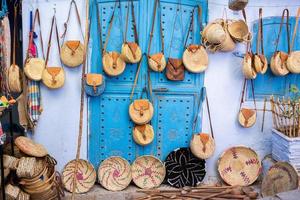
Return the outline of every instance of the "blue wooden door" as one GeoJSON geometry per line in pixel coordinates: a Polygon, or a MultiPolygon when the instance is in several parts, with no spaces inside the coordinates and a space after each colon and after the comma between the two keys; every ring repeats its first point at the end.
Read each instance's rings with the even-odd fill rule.
{"type": "MultiPolygon", "coordinates": [[[[154,155],[164,160],[168,153],[174,149],[179,147],[188,146],[192,132],[191,128],[198,97],[203,84],[204,74],[193,74],[186,72],[184,81],[178,82],[172,82],[167,80],[164,73],[150,72],[153,90],[153,94],[154,116],[152,120],[152,124],[155,132],[155,139],[150,145],[143,147],[136,144],[132,138],[132,130],[134,126],[128,115],[128,108],[130,104],[129,98],[137,68],[137,64],[127,64],[126,68],[123,74],[117,77],[112,77],[106,76],[107,83],[105,92],[102,96],[89,99],[89,160],[97,167],[101,161],[110,156],[116,155],[121,156],[132,162],[137,156],[148,154],[154,155]]],[[[207,1],[181,0],[182,20],[176,21],[174,37],[172,47],[172,57],[181,57],[183,52],[182,41],[185,36],[181,31],[181,27],[187,31],[191,13],[195,6],[201,5],[203,12],[203,22],[206,22],[207,5],[207,1]]],[[[147,52],[148,40],[151,27],[151,20],[153,12],[154,1],[142,0],[135,0],[134,5],[139,39],[139,43],[144,53],[147,52]]],[[[127,1],[121,1],[121,11],[117,10],[108,46],[108,50],[114,50],[120,52],[123,40],[122,35],[125,28],[125,24],[127,5],[127,1]]],[[[165,52],[168,52],[170,45],[170,39],[177,7],[177,0],[161,0],[162,16],[162,23],[165,42],[165,52]]],[[[91,41],[90,45],[91,51],[91,66],[90,71],[104,74],[101,61],[101,52],[99,46],[99,34],[97,28],[96,17],[92,17],[91,41]]],[[[106,36],[108,25],[114,6],[114,2],[109,0],[97,1],[97,9],[99,9],[102,34],[104,42],[106,36]]],[[[145,55],[144,57],[136,89],[135,88],[134,98],[138,98],[147,82],[147,61],[145,55]]],[[[155,23],[155,30],[151,53],[157,52],[160,47],[158,42],[159,24],[155,23]]],[[[200,39],[199,28],[199,24],[197,19],[194,26],[195,31],[194,36],[195,42],[199,43],[200,39]]],[[[133,29],[129,27],[127,37],[127,41],[133,41],[133,29]]],[[[131,27],[131,20],[128,25],[131,27]]]]}

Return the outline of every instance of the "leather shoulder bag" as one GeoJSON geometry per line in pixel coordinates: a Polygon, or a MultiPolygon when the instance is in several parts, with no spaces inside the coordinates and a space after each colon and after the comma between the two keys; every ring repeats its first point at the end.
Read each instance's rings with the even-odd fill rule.
{"type": "Polygon", "coordinates": [[[33,54],[33,52],[29,52],[32,50],[31,45],[28,46],[27,54],[25,63],[24,68],[24,72],[27,78],[34,81],[40,81],[42,78],[43,71],[45,68],[45,57],[43,43],[42,33],[41,26],[41,22],[40,18],[39,9],[36,9],[33,22],[32,29],[30,33],[29,40],[32,41],[28,43],[33,45],[33,41],[35,32],[35,24],[37,23],[39,27],[40,30],[39,33],[40,40],[39,40],[42,51],[42,58],[35,57],[29,56],[30,53],[33,54]]]}
{"type": "Polygon", "coordinates": [[[202,101],[198,101],[198,112],[200,113],[196,113],[196,116],[194,120],[193,129],[193,135],[190,143],[190,147],[191,151],[197,158],[204,159],[210,158],[214,153],[215,149],[215,142],[212,124],[211,120],[210,109],[207,96],[205,87],[203,87],[202,90],[202,101]],[[209,121],[210,129],[210,134],[201,132],[202,133],[195,133],[195,131],[197,124],[198,114],[202,114],[202,106],[199,104],[206,102],[207,109],[209,121]]]}
{"type": "Polygon", "coordinates": [[[155,0],[155,2],[152,20],[152,25],[149,39],[148,52],[148,64],[149,68],[153,70],[153,71],[160,72],[164,70],[166,66],[166,60],[164,54],[164,38],[162,29],[161,12],[161,7],[160,0],[155,0]],[[158,13],[161,15],[158,15],[159,21],[160,31],[159,31],[161,46],[161,52],[155,53],[150,55],[151,50],[151,46],[153,38],[154,30],[156,15],[158,13]]]}
{"type": "MultiPolygon", "coordinates": [[[[102,56],[103,54],[102,59],[103,69],[106,74],[110,76],[117,76],[123,73],[125,69],[126,65],[125,61],[124,61],[118,51],[107,51],[107,47],[111,33],[112,28],[115,17],[115,12],[118,6],[121,11],[121,9],[120,1],[116,1],[113,12],[111,18],[109,22],[108,31],[106,35],[106,37],[103,51],[102,56]],[[118,4],[116,3],[119,2],[118,4]]],[[[99,10],[98,12],[97,10],[97,15],[99,15],[99,10]]],[[[118,14],[120,15],[121,12],[118,14]]],[[[100,18],[99,16],[97,17],[100,18]]]]}
{"type": "Polygon", "coordinates": [[[135,17],[134,10],[133,0],[129,1],[128,2],[127,8],[126,25],[124,37],[124,43],[122,44],[122,48],[121,53],[123,60],[127,62],[128,63],[137,63],[141,60],[142,54],[141,48],[140,48],[138,40],[138,36],[135,17]],[[129,11],[130,3],[131,1],[131,13],[133,26],[134,36],[135,41],[133,42],[131,42],[127,41],[127,35],[129,19],[129,11]]]}
{"type": "Polygon", "coordinates": [[[290,53],[290,45],[289,26],[289,11],[288,9],[284,9],[281,20],[280,27],[277,40],[276,41],[276,46],[275,51],[271,59],[270,68],[274,75],[281,76],[287,75],[289,72],[287,65],[288,54],[290,53]],[[284,21],[285,15],[287,20],[285,24],[286,24],[287,41],[288,49],[288,53],[286,53],[283,51],[279,51],[278,48],[280,37],[282,31],[282,27],[284,23],[284,21]]]}
{"type": "MultiPolygon", "coordinates": [[[[196,44],[193,40],[192,44],[188,45],[185,50],[183,54],[183,62],[187,70],[193,73],[200,73],[206,70],[208,66],[208,55],[203,45],[199,44],[200,45],[196,44]]],[[[188,35],[186,39],[187,41],[191,32],[191,36],[194,40],[194,9],[193,11],[190,26],[188,35]]],[[[201,28],[202,26],[202,22],[201,18],[202,12],[201,13],[201,8],[199,5],[198,10],[198,19],[200,26],[201,28]]]]}
{"type": "Polygon", "coordinates": [[[16,37],[17,26],[17,22],[18,4],[14,5],[14,14],[13,39],[13,51],[12,64],[8,69],[8,82],[9,88],[11,92],[19,93],[22,91],[22,87],[21,74],[19,66],[16,63],[16,42],[17,38],[16,37]]]}
{"type": "MultiPolygon", "coordinates": [[[[69,67],[76,67],[82,64],[84,59],[83,56],[83,45],[80,40],[67,40],[69,41],[64,42],[61,48],[60,53],[61,60],[63,64],[69,67]]],[[[64,24],[65,30],[62,36],[63,40],[64,41],[67,33],[70,17],[71,15],[72,5],[74,5],[75,10],[77,17],[77,19],[82,37],[83,37],[82,27],[81,24],[81,20],[77,5],[75,0],[71,0],[68,15],[66,22],[64,24]]]]}
{"type": "MultiPolygon", "coordinates": [[[[59,38],[56,20],[56,18],[57,17],[53,16],[51,26],[50,34],[48,42],[48,46],[46,60],[46,67],[43,72],[42,79],[43,84],[49,88],[52,89],[57,89],[63,87],[65,80],[65,72],[61,62],[61,66],[49,67],[48,64],[50,54],[51,46],[52,34],[54,30],[56,34],[56,38],[58,47],[58,51],[60,51],[59,38]]],[[[59,58],[60,62],[62,61],[59,58]]]]}
{"type": "Polygon", "coordinates": [[[243,59],[243,63],[242,70],[244,75],[246,79],[255,79],[257,75],[254,65],[253,58],[254,57],[252,52],[251,50],[251,46],[250,42],[251,41],[247,42],[246,51],[245,55],[243,59]]]}

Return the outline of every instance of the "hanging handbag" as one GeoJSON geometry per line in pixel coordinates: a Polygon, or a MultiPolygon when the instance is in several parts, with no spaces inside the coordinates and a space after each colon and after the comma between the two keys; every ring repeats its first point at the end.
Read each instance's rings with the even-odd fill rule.
{"type": "MultiPolygon", "coordinates": [[[[108,32],[107,32],[104,46],[102,60],[103,67],[103,71],[110,76],[117,76],[123,73],[125,69],[126,65],[125,61],[122,59],[120,54],[116,51],[107,51],[107,47],[111,32],[115,16],[115,12],[118,6],[120,10],[121,9],[120,2],[118,1],[116,1],[112,15],[110,21],[109,20],[108,32]],[[117,2],[119,3],[117,6],[117,2]]],[[[98,28],[101,30],[101,26],[99,24],[100,23],[98,19],[98,28]]],[[[97,14],[98,18],[99,20],[100,19],[99,15],[99,11],[97,9],[97,14]]],[[[102,35],[100,30],[100,39],[102,42],[102,35]]],[[[119,15],[121,13],[120,11],[119,15]]]]}
{"type": "Polygon", "coordinates": [[[246,6],[248,4],[248,0],[229,0],[228,3],[228,7],[232,10],[236,11],[243,10],[246,6]]]}
{"type": "Polygon", "coordinates": [[[270,68],[274,75],[281,76],[287,75],[289,72],[287,65],[288,54],[290,53],[290,45],[289,26],[289,11],[288,9],[284,9],[281,20],[280,27],[277,40],[276,41],[276,46],[275,51],[271,59],[270,68]],[[278,46],[280,38],[280,35],[282,31],[282,27],[284,23],[284,22],[285,14],[287,19],[286,23],[287,37],[288,53],[283,52],[278,50],[278,46]]]}
{"type": "Polygon", "coordinates": [[[141,60],[142,56],[142,52],[140,46],[139,46],[137,29],[136,25],[136,21],[135,17],[134,10],[133,0],[129,1],[128,2],[127,8],[126,25],[124,37],[124,43],[122,44],[122,48],[121,53],[123,60],[127,62],[128,63],[137,63],[141,60]],[[131,12],[133,28],[134,33],[134,37],[135,41],[133,42],[128,42],[127,39],[127,35],[129,19],[129,11],[130,3],[131,1],[131,12]]]}
{"type": "Polygon", "coordinates": [[[228,22],[228,31],[230,35],[234,40],[236,42],[249,42],[247,41],[251,40],[251,34],[248,27],[247,22],[246,16],[246,12],[243,8],[242,12],[244,20],[232,20],[228,22]]]}
{"type": "MultiPolygon", "coordinates": [[[[206,51],[203,45],[198,45],[197,43],[196,45],[194,41],[190,45],[186,47],[186,49],[183,54],[183,62],[187,70],[193,73],[200,73],[206,70],[208,66],[208,56],[206,51]]],[[[194,40],[194,11],[193,9],[189,31],[186,40],[188,40],[190,32],[192,34],[191,36],[194,40]]],[[[201,17],[202,13],[201,8],[202,7],[198,6],[198,16],[200,27],[202,27],[202,22],[201,17]]],[[[187,43],[187,42],[188,41],[184,42],[187,43]]]]}
{"type": "Polygon", "coordinates": [[[43,71],[45,68],[45,60],[42,35],[41,27],[41,23],[40,18],[39,9],[36,9],[34,17],[33,24],[31,28],[31,30],[29,38],[29,46],[27,51],[26,60],[24,67],[24,72],[27,78],[31,79],[29,80],[40,81],[42,78],[43,71]],[[34,33],[36,23],[38,23],[39,29],[40,29],[39,34],[40,39],[39,41],[42,49],[42,53],[43,57],[41,58],[27,56],[30,54],[34,54],[35,55],[38,53],[36,52],[28,52],[31,50],[36,48],[31,47],[35,44],[33,43],[35,31],[34,33]]]}
{"type": "MultiPolygon", "coordinates": [[[[288,70],[292,73],[300,73],[300,50],[296,50],[298,51],[294,51],[290,52],[290,53],[287,60],[287,66],[288,70]]],[[[300,12],[300,8],[298,8],[296,19],[293,35],[292,39],[291,50],[293,50],[293,48],[297,33],[298,29],[299,18],[300,12]]]]}
{"type": "Polygon", "coordinates": [[[12,64],[8,69],[8,82],[9,88],[11,92],[20,93],[22,90],[21,78],[21,74],[19,66],[16,63],[16,42],[17,38],[16,37],[17,21],[18,5],[14,5],[14,21],[13,40],[13,52],[12,64]]]}
{"type": "Polygon", "coordinates": [[[148,65],[150,69],[157,72],[161,72],[165,69],[166,65],[166,60],[164,54],[164,38],[162,29],[161,12],[161,7],[160,0],[155,0],[155,3],[153,12],[152,23],[148,46],[148,65]],[[159,24],[160,28],[159,33],[160,36],[159,39],[161,43],[161,52],[155,53],[150,55],[151,49],[152,39],[153,41],[154,30],[156,15],[159,11],[159,17],[158,15],[159,20],[159,24]]]}
{"type": "Polygon", "coordinates": [[[257,75],[256,71],[255,70],[253,59],[253,53],[251,51],[251,46],[250,42],[247,42],[246,51],[246,53],[243,59],[243,63],[242,70],[244,75],[246,79],[255,79],[257,75]]]}
{"type": "Polygon", "coordinates": [[[244,82],[242,91],[242,95],[240,105],[238,117],[238,120],[241,126],[245,128],[249,128],[253,126],[255,124],[257,116],[256,100],[255,99],[254,87],[253,80],[250,80],[251,82],[252,96],[253,94],[254,109],[250,108],[247,108],[243,107],[244,100],[247,83],[247,79],[245,79],[244,82]]]}
{"type": "Polygon", "coordinates": [[[48,44],[47,54],[45,63],[46,67],[43,72],[42,76],[42,80],[44,85],[51,89],[57,89],[63,87],[65,80],[65,73],[63,67],[61,62],[61,66],[53,67],[49,67],[48,64],[51,46],[52,34],[54,30],[53,29],[55,28],[57,44],[58,44],[58,49],[60,52],[59,38],[56,20],[55,14],[52,19],[50,34],[48,44]]]}
{"type": "MultiPolygon", "coordinates": [[[[206,103],[209,121],[210,129],[210,134],[208,133],[201,133],[193,134],[190,144],[190,147],[191,151],[197,158],[204,159],[210,158],[214,153],[215,151],[215,143],[213,129],[211,119],[210,110],[209,106],[208,99],[205,87],[203,87],[202,90],[202,101],[198,102],[198,110],[200,114],[202,113],[202,109],[201,102],[204,103],[204,100],[206,103]]],[[[193,129],[193,133],[195,133],[195,129],[197,125],[198,113],[196,113],[196,116],[194,120],[193,129]]]]}
{"type": "MultiPolygon", "coordinates": [[[[82,64],[83,62],[83,45],[80,40],[69,40],[65,42],[63,42],[60,52],[60,56],[62,63],[69,67],[76,67],[82,64]]],[[[64,41],[65,39],[68,28],[68,24],[70,19],[72,7],[73,4],[75,9],[75,10],[82,37],[83,37],[81,22],[81,20],[77,5],[75,0],[71,0],[68,15],[66,22],[64,24],[65,30],[62,36],[63,40],[64,41]]]]}
{"type": "Polygon", "coordinates": [[[256,53],[254,56],[254,65],[256,72],[261,74],[265,74],[268,68],[268,62],[266,57],[264,54],[263,37],[263,25],[262,12],[262,8],[260,8],[259,11],[259,22],[257,38],[256,45],[256,53]]]}

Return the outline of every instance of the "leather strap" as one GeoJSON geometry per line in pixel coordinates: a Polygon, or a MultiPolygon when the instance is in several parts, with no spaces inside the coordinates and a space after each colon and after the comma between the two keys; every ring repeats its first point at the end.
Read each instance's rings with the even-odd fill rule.
{"type": "Polygon", "coordinates": [[[161,12],[162,14],[161,8],[161,4],[160,0],[158,0],[159,16],[160,28],[160,32],[161,48],[162,48],[161,51],[164,55],[164,46],[165,48],[164,39],[163,29],[162,22],[162,16],[161,12]]]}
{"type": "Polygon", "coordinates": [[[109,22],[109,26],[108,31],[106,37],[105,43],[104,46],[103,53],[106,52],[109,39],[111,32],[112,27],[115,14],[117,3],[118,5],[118,1],[115,2],[115,3],[113,12],[109,22]]]}
{"type": "Polygon", "coordinates": [[[154,8],[153,11],[153,15],[151,25],[151,30],[149,38],[148,49],[147,54],[149,57],[150,53],[151,47],[154,31],[155,22],[157,9],[158,4],[158,0],[155,0],[154,8]]]}
{"type": "Polygon", "coordinates": [[[14,16],[13,21],[14,19],[13,32],[13,50],[12,55],[13,53],[12,59],[12,63],[14,67],[16,64],[16,43],[17,37],[16,39],[17,24],[17,20],[18,8],[18,4],[15,4],[14,7],[14,16]]]}
{"type": "Polygon", "coordinates": [[[259,54],[260,54],[260,53],[264,55],[263,39],[263,25],[262,12],[262,8],[259,8],[259,19],[258,30],[258,34],[256,44],[256,53],[259,54]]]}
{"type": "Polygon", "coordinates": [[[285,15],[287,19],[285,24],[286,24],[287,36],[288,52],[289,55],[290,51],[290,42],[289,27],[289,11],[288,9],[284,9],[282,15],[280,25],[278,36],[276,41],[276,45],[275,52],[278,51],[278,46],[280,38],[281,33],[282,31],[282,27],[284,23],[284,21],[285,15]]]}
{"type": "MultiPolygon", "coordinates": [[[[178,0],[177,5],[176,11],[175,15],[174,20],[172,31],[170,43],[169,47],[168,58],[170,58],[171,54],[171,53],[173,38],[175,30],[175,26],[178,15],[178,11],[182,12],[181,11],[181,4],[180,6],[181,0],[178,0]]],[[[182,23],[182,17],[181,19],[181,25],[182,23]]],[[[183,34],[183,31],[182,32],[183,34]]]]}
{"type": "MultiPolygon", "coordinates": [[[[193,34],[194,26],[194,14],[195,8],[194,8],[191,15],[189,26],[188,30],[187,30],[188,32],[186,36],[185,42],[184,43],[184,47],[187,48],[187,42],[189,38],[190,34],[191,34],[192,39],[193,37],[194,32],[193,34]]],[[[193,39],[192,40],[193,42],[193,39]]]]}
{"type": "MultiPolygon", "coordinates": [[[[247,87],[247,81],[249,80],[245,79],[244,80],[242,91],[240,104],[239,109],[240,111],[242,107],[242,105],[245,101],[245,94],[246,96],[245,92],[247,87]]],[[[255,110],[257,110],[256,101],[254,89],[254,83],[252,79],[250,80],[251,84],[251,88],[253,99],[255,110]]]]}
{"type": "MultiPolygon", "coordinates": [[[[104,51],[103,48],[103,44],[102,33],[102,29],[100,20],[100,16],[99,9],[97,5],[98,5],[97,1],[93,1],[95,2],[96,15],[97,19],[97,27],[99,35],[99,47],[102,53],[104,51]]],[[[92,19],[92,15],[91,13],[90,19],[92,19]]],[[[89,30],[90,32],[91,23],[90,25],[89,30]]],[[[109,37],[108,35],[107,37],[109,37]]]]}
{"type": "Polygon", "coordinates": [[[128,29],[129,17],[129,7],[131,7],[131,10],[132,22],[134,34],[135,43],[139,44],[138,37],[137,29],[136,25],[136,21],[135,16],[134,7],[133,0],[129,0],[131,1],[128,1],[127,9],[126,22],[125,30],[124,39],[123,39],[125,43],[127,40],[127,33],[128,29]],[[131,3],[131,6],[130,5],[131,3]]]}
{"type": "Polygon", "coordinates": [[[300,6],[297,11],[296,20],[294,29],[292,39],[291,46],[291,50],[293,50],[293,48],[295,40],[297,34],[299,21],[300,11],[300,6]]]}
{"type": "Polygon", "coordinates": [[[247,20],[245,8],[244,10],[243,8],[242,13],[243,17],[246,24],[247,24],[247,20]]]}
{"type": "Polygon", "coordinates": [[[143,56],[142,55],[142,59],[139,61],[138,66],[135,77],[134,82],[133,84],[131,93],[130,98],[130,102],[134,101],[133,100],[133,97],[134,93],[138,80],[139,76],[142,63],[143,59],[143,56]]]}
{"type": "Polygon", "coordinates": [[[67,19],[65,23],[64,24],[64,28],[65,28],[64,32],[61,37],[63,41],[64,44],[65,37],[68,29],[68,26],[71,14],[72,6],[73,4],[74,6],[77,18],[78,24],[79,24],[82,37],[83,39],[84,37],[82,29],[81,20],[78,8],[75,0],[71,0],[69,10],[67,19]]]}

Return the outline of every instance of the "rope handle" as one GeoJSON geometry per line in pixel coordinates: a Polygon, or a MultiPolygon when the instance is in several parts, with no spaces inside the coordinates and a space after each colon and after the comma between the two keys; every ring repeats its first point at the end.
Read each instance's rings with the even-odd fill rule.
{"type": "Polygon", "coordinates": [[[297,32],[299,22],[300,10],[300,6],[297,11],[296,20],[294,29],[291,43],[291,50],[293,50],[294,43],[296,38],[297,32]]]}
{"type": "Polygon", "coordinates": [[[276,41],[276,45],[275,52],[279,51],[278,50],[278,46],[280,38],[281,33],[282,31],[282,27],[284,23],[284,19],[286,15],[287,20],[286,22],[287,36],[288,52],[289,55],[290,51],[290,43],[289,28],[289,11],[288,9],[284,9],[282,13],[282,15],[280,25],[278,36],[276,41]]]}
{"type": "Polygon", "coordinates": [[[106,52],[108,43],[110,36],[113,23],[116,9],[116,7],[118,3],[118,1],[115,2],[115,3],[113,12],[111,17],[109,21],[109,26],[107,34],[105,41],[104,47],[103,49],[103,53],[104,53],[106,52]]]}

